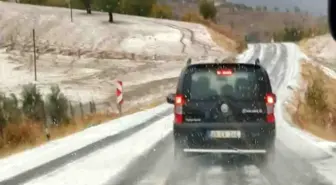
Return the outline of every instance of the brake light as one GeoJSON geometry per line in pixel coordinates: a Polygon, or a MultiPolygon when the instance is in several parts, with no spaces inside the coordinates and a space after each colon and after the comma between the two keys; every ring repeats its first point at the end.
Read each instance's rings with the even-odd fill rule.
{"type": "Polygon", "coordinates": [[[185,103],[185,99],[183,95],[179,94],[178,93],[175,97],[174,114],[174,120],[175,124],[182,124],[183,122],[183,106],[185,103]]]}
{"type": "Polygon", "coordinates": [[[276,99],[276,95],[272,93],[267,93],[265,97],[265,101],[267,109],[267,114],[266,119],[268,123],[275,123],[275,119],[274,110],[276,99]]]}
{"type": "Polygon", "coordinates": [[[232,75],[233,71],[230,69],[221,69],[217,70],[217,75],[221,75],[226,76],[232,75]]]}
{"type": "Polygon", "coordinates": [[[266,95],[266,99],[265,97],[266,101],[266,103],[270,104],[274,104],[274,99],[272,95],[266,95]]]}
{"type": "Polygon", "coordinates": [[[178,105],[183,105],[184,99],[185,98],[181,95],[176,95],[175,100],[175,104],[178,105]]]}

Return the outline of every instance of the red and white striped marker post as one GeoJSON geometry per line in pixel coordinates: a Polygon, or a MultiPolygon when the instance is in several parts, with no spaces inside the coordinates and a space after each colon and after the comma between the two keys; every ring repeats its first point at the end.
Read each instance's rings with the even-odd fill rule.
{"type": "Polygon", "coordinates": [[[120,115],[122,114],[122,110],[123,98],[123,92],[122,81],[117,81],[116,84],[116,93],[117,107],[120,115]]]}

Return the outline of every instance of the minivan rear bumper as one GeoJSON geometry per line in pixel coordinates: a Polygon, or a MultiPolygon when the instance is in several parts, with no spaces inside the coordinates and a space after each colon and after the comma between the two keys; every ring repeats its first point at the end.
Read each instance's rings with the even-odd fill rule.
{"type": "Polygon", "coordinates": [[[214,153],[227,154],[263,154],[267,153],[267,150],[265,149],[213,149],[195,148],[183,148],[183,152],[194,153],[211,153],[216,154],[214,153]]]}
{"type": "Polygon", "coordinates": [[[175,142],[177,144],[185,150],[185,152],[195,152],[199,151],[199,153],[239,153],[250,152],[246,150],[257,151],[256,153],[263,153],[264,150],[269,148],[273,146],[276,134],[275,124],[271,124],[263,122],[247,122],[245,123],[186,123],[179,125],[175,124],[173,129],[175,142]],[[213,138],[209,137],[209,132],[214,130],[223,131],[231,131],[236,130],[241,132],[241,138],[213,138]]]}

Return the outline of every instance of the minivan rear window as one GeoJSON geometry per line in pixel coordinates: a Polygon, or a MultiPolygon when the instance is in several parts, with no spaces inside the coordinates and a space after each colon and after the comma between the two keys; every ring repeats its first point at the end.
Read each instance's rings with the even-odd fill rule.
{"type": "Polygon", "coordinates": [[[195,69],[190,69],[187,73],[185,77],[184,89],[184,93],[188,99],[193,100],[203,100],[216,99],[222,97],[228,97],[234,99],[258,99],[263,98],[266,92],[266,86],[264,76],[260,69],[249,70],[251,69],[231,69],[233,74],[228,74],[222,75],[217,73],[218,68],[197,68],[195,69]]]}

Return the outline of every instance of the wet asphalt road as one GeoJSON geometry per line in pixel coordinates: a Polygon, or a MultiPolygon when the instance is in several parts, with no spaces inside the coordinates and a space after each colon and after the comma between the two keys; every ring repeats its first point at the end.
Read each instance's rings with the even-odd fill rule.
{"type": "MultiPolygon", "coordinates": [[[[231,159],[222,159],[216,156],[205,155],[190,158],[182,163],[178,164],[174,164],[173,155],[173,144],[172,135],[169,135],[166,139],[162,141],[146,154],[137,160],[126,169],[119,179],[113,179],[105,184],[130,185],[186,185],[190,184],[195,185],[281,185],[327,185],[331,184],[318,174],[310,163],[293,152],[283,143],[277,138],[275,147],[276,151],[273,160],[264,166],[259,166],[254,164],[253,160],[243,156],[231,159]]],[[[261,63],[269,72],[273,89],[275,93],[283,81],[286,74],[288,52],[286,46],[279,44],[277,48],[275,44],[267,44],[262,47],[259,45],[255,45],[254,53],[248,62],[253,62],[260,54],[261,48],[263,51],[263,59],[261,63]]]]}
{"type": "MultiPolygon", "coordinates": [[[[159,142],[151,149],[146,153],[136,159],[120,174],[118,179],[111,179],[104,184],[109,185],[209,185],[313,185],[332,185],[318,174],[312,165],[307,160],[302,158],[292,151],[277,137],[275,148],[276,150],[272,160],[266,165],[261,166],[254,164],[254,161],[244,156],[232,159],[220,158],[216,156],[206,155],[198,156],[189,158],[181,163],[174,163],[173,154],[173,145],[172,133],[159,142]]],[[[7,180],[0,182],[1,185],[15,185],[26,182],[50,173],[56,169],[84,157],[131,135],[143,129],[166,116],[170,114],[172,110],[168,110],[156,116],[137,127],[88,145],[88,146],[57,159],[7,180]]],[[[286,46],[279,44],[267,44],[262,47],[256,44],[253,55],[248,62],[252,62],[263,53],[261,63],[269,72],[273,89],[275,93],[283,81],[286,74],[285,72],[287,67],[288,53],[286,46]]]]}

